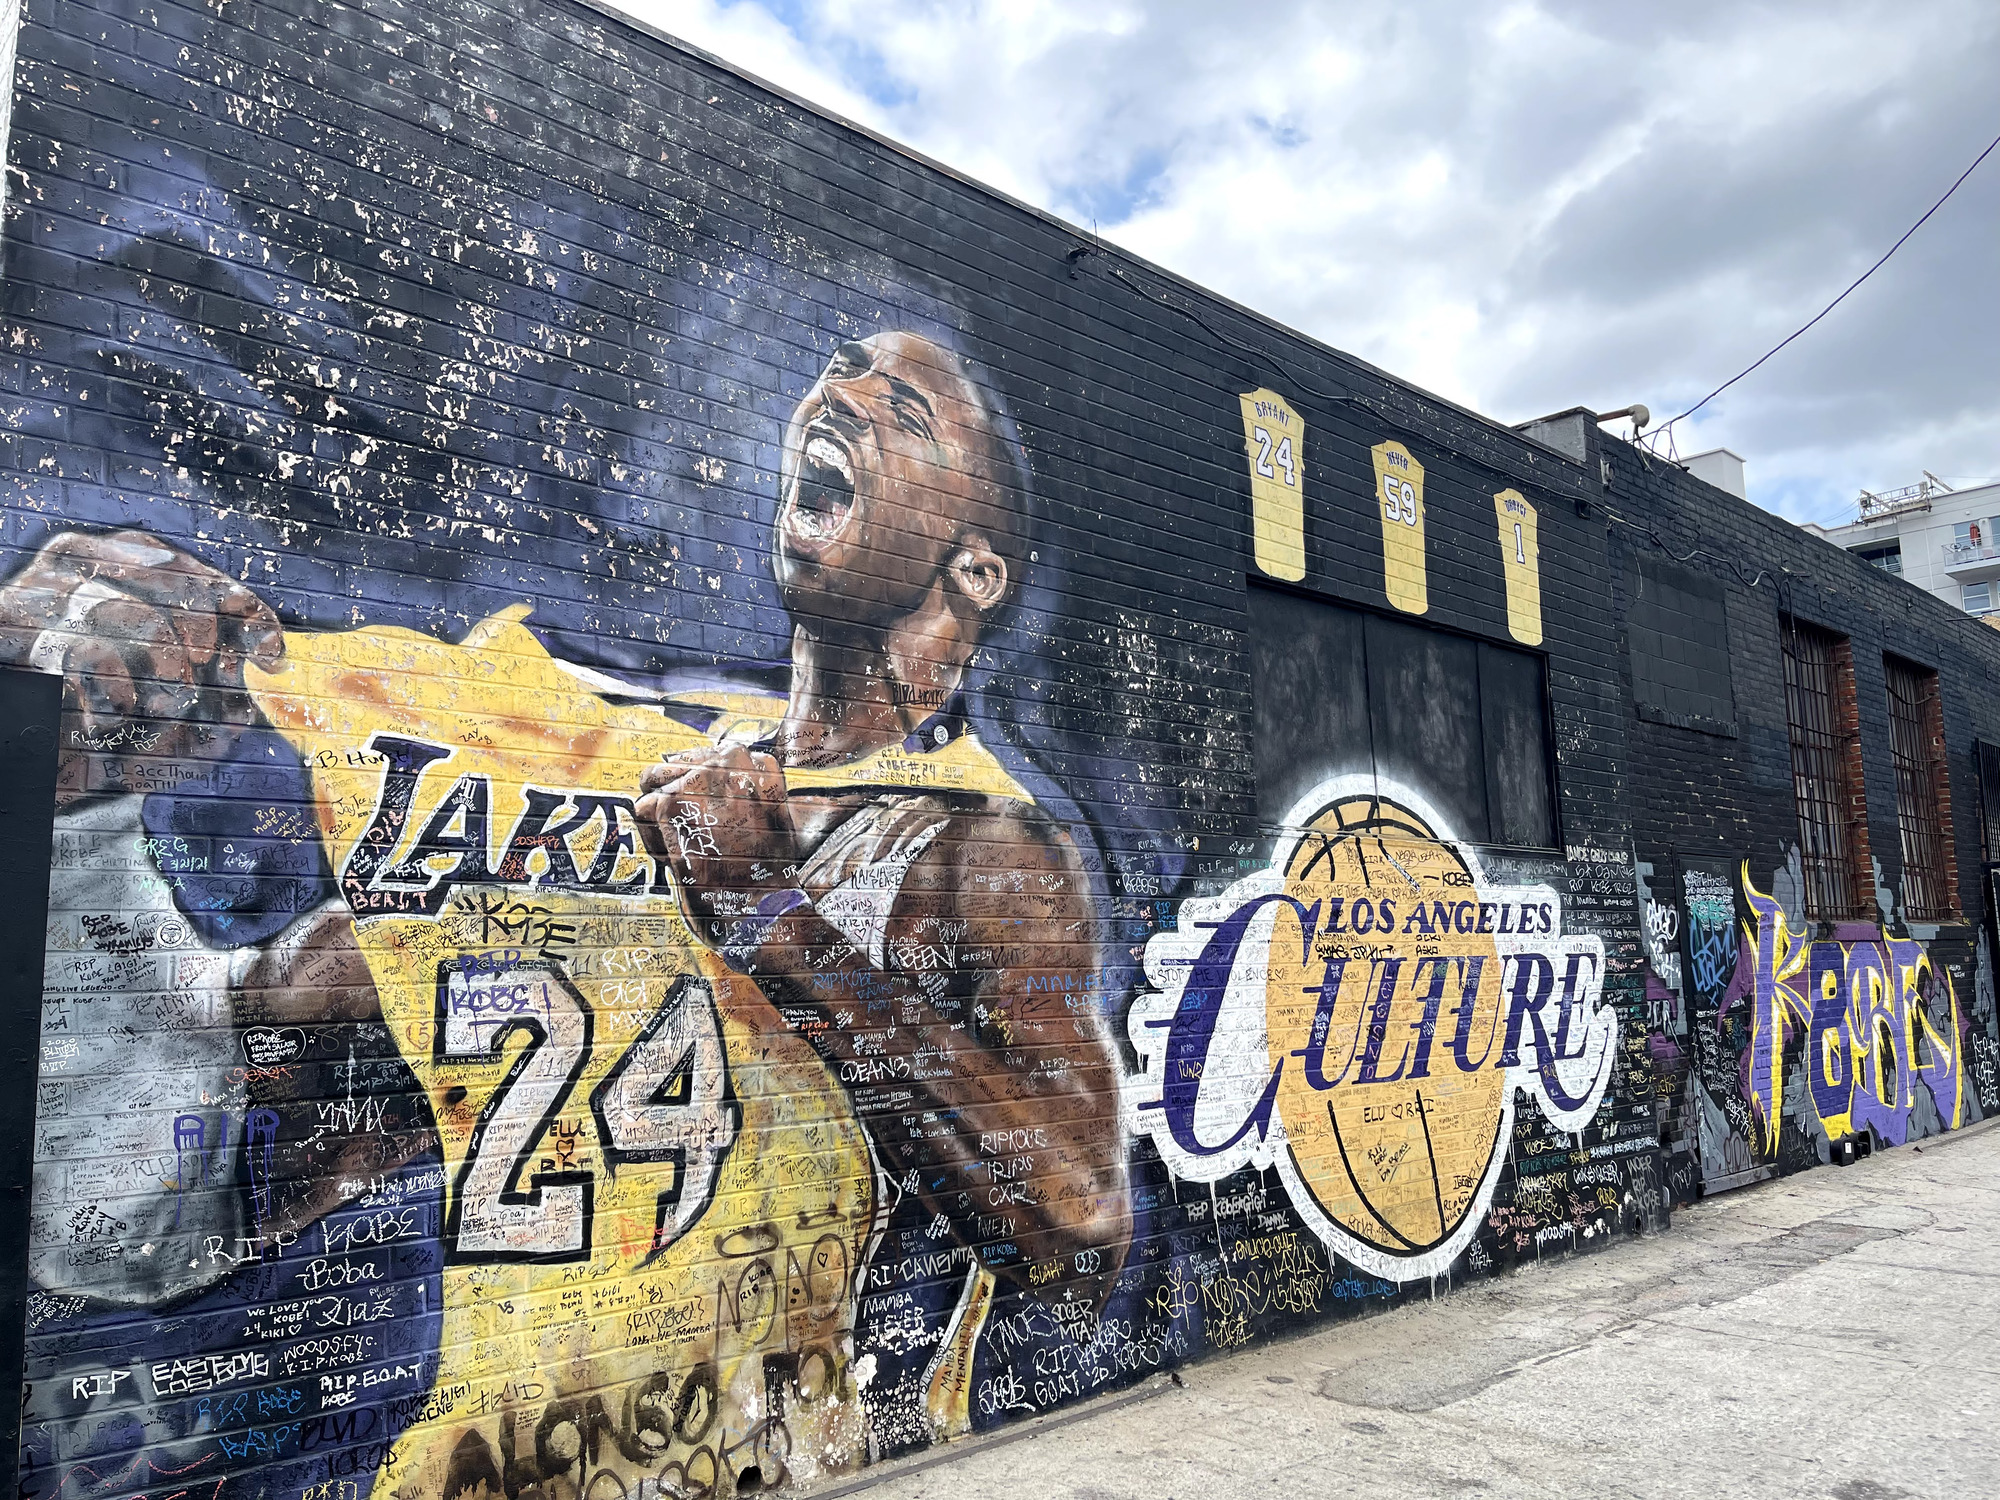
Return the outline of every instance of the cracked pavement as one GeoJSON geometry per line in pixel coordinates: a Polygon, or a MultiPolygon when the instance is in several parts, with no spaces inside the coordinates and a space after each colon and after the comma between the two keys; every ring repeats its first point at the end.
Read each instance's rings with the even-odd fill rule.
{"type": "Polygon", "coordinates": [[[2000,1253],[2000,1130],[1987,1125],[1727,1194],[1675,1214],[1670,1232],[1524,1268],[1416,1305],[1184,1367],[1181,1387],[1165,1380],[818,1491],[887,1500],[1230,1500],[1354,1492],[1379,1497],[1763,1497],[1864,1500],[2000,1495],[2000,1253]]]}

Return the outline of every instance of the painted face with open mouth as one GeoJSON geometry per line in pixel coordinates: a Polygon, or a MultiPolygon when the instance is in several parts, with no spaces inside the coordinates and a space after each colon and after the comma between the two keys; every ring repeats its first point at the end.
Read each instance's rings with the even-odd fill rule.
{"type": "Polygon", "coordinates": [[[966,472],[965,456],[990,446],[990,436],[970,405],[953,357],[918,335],[891,332],[841,346],[795,413],[787,433],[782,498],[775,529],[773,565],[789,609],[818,617],[878,622],[914,608],[939,576],[946,554],[972,508],[976,479],[966,472]]]}

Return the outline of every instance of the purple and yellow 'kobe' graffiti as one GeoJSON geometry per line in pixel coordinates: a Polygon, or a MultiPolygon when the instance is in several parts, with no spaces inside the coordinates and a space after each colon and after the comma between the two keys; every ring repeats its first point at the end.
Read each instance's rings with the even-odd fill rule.
{"type": "Polygon", "coordinates": [[[1959,1005],[1949,973],[1934,966],[1922,943],[1909,939],[1805,942],[1805,934],[1789,926],[1783,906],[1752,886],[1746,861],[1741,879],[1756,928],[1744,927],[1754,975],[1752,1038],[1746,1061],[1745,1092],[1759,1114],[1767,1150],[1775,1150],[1783,1106],[1785,1045],[1794,1027],[1806,1031],[1804,1054],[1812,1112],[1831,1141],[1871,1128],[1887,1144],[1906,1141],[1919,1082],[1928,1090],[1943,1128],[1956,1128],[1964,1119],[1964,1093],[1959,1005]]]}

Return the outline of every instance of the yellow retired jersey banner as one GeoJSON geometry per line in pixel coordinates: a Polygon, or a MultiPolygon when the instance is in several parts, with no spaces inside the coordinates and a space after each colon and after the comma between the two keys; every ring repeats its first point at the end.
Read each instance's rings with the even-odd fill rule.
{"type": "Polygon", "coordinates": [[[1281,395],[1264,388],[1241,395],[1240,399],[1251,477],[1254,560],[1260,571],[1291,582],[1304,579],[1306,571],[1304,529],[1303,482],[1305,423],[1281,395]]]}
{"type": "Polygon", "coordinates": [[[1384,561],[1384,586],[1390,605],[1416,615],[1428,612],[1423,496],[1424,468],[1401,442],[1390,440],[1372,447],[1384,561]]]}
{"type": "Polygon", "coordinates": [[[1509,633],[1526,645],[1539,645],[1543,638],[1536,509],[1517,490],[1505,489],[1494,496],[1507,599],[1509,633]]]}
{"type": "MultiPolygon", "coordinates": [[[[661,870],[639,839],[634,803],[641,773],[664,753],[710,743],[653,708],[610,704],[552,659],[516,619],[499,617],[457,647],[399,629],[288,635],[281,670],[250,675],[258,704],[310,763],[322,831],[399,1051],[426,1092],[438,1126],[446,1173],[444,1323],[432,1398],[379,1477],[376,1492],[450,1495],[471,1488],[489,1453],[520,1464],[567,1422],[586,1435],[603,1466],[619,1469],[621,1446],[633,1445],[627,1483],[660,1482],[663,1467],[703,1493],[728,1462],[741,1469],[764,1441],[800,1447],[789,1465],[841,1467],[863,1456],[866,1426],[851,1374],[854,1287],[875,1210],[868,1146],[841,1084],[752,982],[732,973],[695,939],[661,870]],[[772,1369],[785,1372],[783,1423],[773,1415],[772,1369]]],[[[984,780],[976,753],[957,768],[984,780]]]]}

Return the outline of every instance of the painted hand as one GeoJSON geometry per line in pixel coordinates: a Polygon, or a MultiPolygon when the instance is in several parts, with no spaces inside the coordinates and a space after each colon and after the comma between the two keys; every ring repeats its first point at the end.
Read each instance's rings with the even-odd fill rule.
{"type": "Polygon", "coordinates": [[[82,722],[63,748],[63,793],[70,800],[85,790],[87,755],[179,760],[255,721],[256,712],[243,683],[246,661],[270,668],[283,657],[283,631],[275,612],[249,589],[210,566],[142,532],[67,533],[51,540],[0,592],[0,662],[63,674],[68,704],[82,722]]]}
{"type": "Polygon", "coordinates": [[[688,916],[715,942],[760,894],[786,889],[796,883],[797,838],[781,770],[774,758],[737,745],[683,752],[644,772],[637,811],[653,842],[672,866],[688,907],[688,916]]]}

